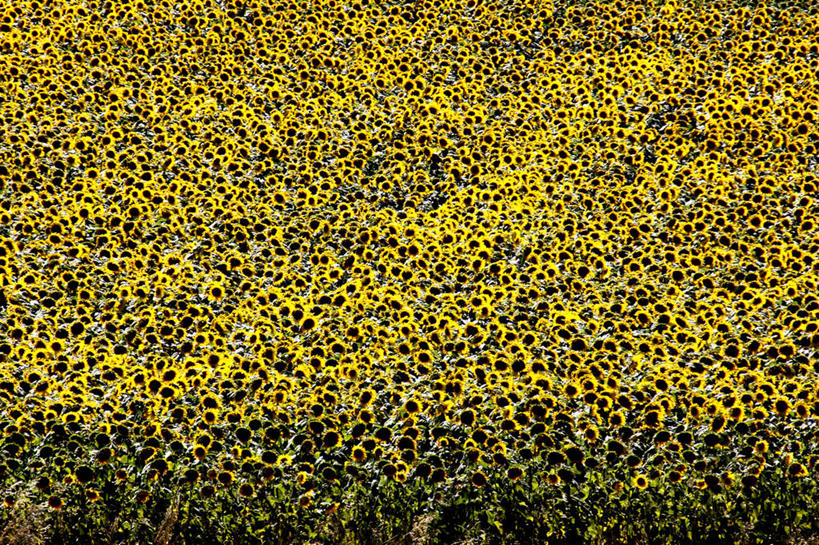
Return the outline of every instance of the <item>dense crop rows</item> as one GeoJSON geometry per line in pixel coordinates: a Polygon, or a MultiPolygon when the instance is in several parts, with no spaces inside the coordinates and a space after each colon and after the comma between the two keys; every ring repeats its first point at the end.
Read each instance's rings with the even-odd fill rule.
{"type": "Polygon", "coordinates": [[[42,2],[6,2],[0,15],[0,410],[0,542],[227,542],[532,540],[675,541],[780,539],[816,531],[819,324],[819,175],[819,14],[814,6],[712,1],[518,2],[514,0],[397,2],[336,1],[42,2]]]}

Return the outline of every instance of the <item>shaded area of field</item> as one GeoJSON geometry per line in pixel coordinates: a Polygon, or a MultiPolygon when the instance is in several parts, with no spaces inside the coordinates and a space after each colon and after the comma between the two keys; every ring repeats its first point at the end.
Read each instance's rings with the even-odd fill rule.
{"type": "Polygon", "coordinates": [[[134,514],[130,506],[120,506],[121,510],[92,508],[94,525],[75,527],[76,521],[87,520],[88,513],[72,507],[57,516],[23,498],[0,533],[0,543],[83,542],[196,543],[281,543],[313,542],[347,544],[512,543],[669,543],[672,535],[675,543],[788,544],[808,545],[816,543],[816,528],[809,523],[817,519],[817,507],[801,500],[816,495],[815,485],[801,482],[784,490],[765,483],[757,489],[732,496],[717,496],[705,491],[694,493],[680,486],[635,493],[612,494],[594,482],[582,487],[565,486],[546,490],[534,483],[500,484],[482,490],[446,491],[444,486],[435,491],[442,495],[431,501],[420,487],[401,487],[384,480],[377,491],[358,486],[344,492],[344,506],[320,516],[281,500],[289,494],[295,500],[300,492],[285,486],[264,489],[257,497],[241,499],[224,493],[204,501],[184,488],[158,495],[131,520],[124,513],[134,514]]]}

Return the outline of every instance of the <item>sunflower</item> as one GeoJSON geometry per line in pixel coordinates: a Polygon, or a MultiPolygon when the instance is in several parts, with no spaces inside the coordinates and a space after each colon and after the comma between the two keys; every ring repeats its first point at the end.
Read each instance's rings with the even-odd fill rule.
{"type": "Polygon", "coordinates": [[[232,471],[222,471],[218,473],[217,479],[219,483],[226,487],[230,486],[234,480],[234,475],[232,471]]]}
{"type": "Polygon", "coordinates": [[[52,509],[56,511],[61,510],[64,505],[62,498],[58,496],[53,495],[48,498],[48,506],[52,509]]]}
{"type": "Polygon", "coordinates": [[[339,444],[341,440],[341,436],[336,430],[331,430],[324,434],[323,440],[324,448],[334,448],[339,444]]]}
{"type": "Polygon", "coordinates": [[[512,482],[517,481],[523,476],[524,472],[522,468],[516,466],[512,466],[507,470],[506,475],[507,479],[512,482]]]}
{"type": "Polygon", "coordinates": [[[726,420],[725,416],[720,414],[713,419],[711,423],[710,428],[712,432],[717,433],[721,432],[724,428],[727,420],[726,420]]]}
{"type": "Polygon", "coordinates": [[[208,298],[213,301],[218,301],[225,297],[225,291],[223,286],[219,283],[214,282],[208,285],[205,290],[208,298]]]}
{"type": "Polygon", "coordinates": [[[788,476],[792,478],[800,478],[808,476],[808,471],[806,467],[802,464],[797,462],[792,462],[788,467],[788,476]]]}
{"type": "Polygon", "coordinates": [[[92,481],[95,477],[93,469],[88,466],[82,465],[77,467],[74,471],[74,475],[77,482],[81,484],[86,484],[92,481]]]}
{"type": "Polygon", "coordinates": [[[418,413],[421,409],[421,405],[419,401],[415,399],[410,399],[404,403],[404,408],[410,415],[418,413]]]}
{"type": "Polygon", "coordinates": [[[625,417],[622,411],[614,411],[608,415],[609,423],[612,427],[619,427],[625,424],[625,417]]]}
{"type": "Polygon", "coordinates": [[[470,478],[470,482],[476,487],[481,488],[487,485],[488,481],[487,477],[484,473],[480,471],[475,471],[470,478]]]}
{"type": "Polygon", "coordinates": [[[51,482],[50,478],[46,476],[41,476],[37,481],[36,485],[37,489],[43,492],[47,492],[51,486],[51,482]]]}
{"type": "Polygon", "coordinates": [[[150,498],[151,498],[151,494],[149,492],[145,491],[140,491],[135,495],[135,499],[138,503],[143,504],[147,503],[150,498]]]}
{"type": "Polygon", "coordinates": [[[99,491],[91,488],[87,488],[85,491],[85,496],[88,501],[93,503],[94,502],[98,501],[100,499],[100,495],[99,491]]]}
{"type": "Polygon", "coordinates": [[[359,406],[363,408],[369,406],[375,400],[377,396],[376,392],[372,389],[364,389],[359,395],[359,406]]]}
{"type": "Polygon", "coordinates": [[[777,414],[781,417],[785,417],[791,409],[791,403],[787,398],[781,397],[774,402],[774,408],[777,414]]]}
{"type": "Polygon", "coordinates": [[[254,488],[252,484],[248,483],[243,483],[239,488],[239,493],[242,497],[247,498],[251,498],[254,494],[254,488]]]}
{"type": "Polygon", "coordinates": [[[588,426],[584,431],[584,436],[588,442],[592,443],[596,443],[599,437],[599,432],[597,428],[593,426],[588,426]]]}

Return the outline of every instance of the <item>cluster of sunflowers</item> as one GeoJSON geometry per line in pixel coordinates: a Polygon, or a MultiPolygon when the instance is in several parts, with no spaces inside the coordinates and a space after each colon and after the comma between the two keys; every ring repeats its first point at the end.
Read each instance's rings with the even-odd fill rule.
{"type": "MultiPolygon", "coordinates": [[[[819,385],[819,10],[813,5],[715,1],[396,1],[338,0],[28,1],[6,4],[0,14],[0,331],[0,527],[10,532],[25,508],[41,514],[51,536],[136,536],[134,512],[164,541],[201,504],[251,506],[319,521],[332,518],[349,531],[351,489],[362,505],[378,497],[415,498],[398,509],[432,514],[467,497],[486,507],[506,491],[538,518],[536,498],[553,498],[550,513],[618,498],[709,497],[731,512],[767,482],[776,491],[816,491],[819,385]]],[[[473,522],[505,535],[515,527],[479,512],[473,522]]],[[[796,529],[811,517],[795,508],[775,513],[796,529]]],[[[563,518],[548,531],[569,537],[572,519],[563,518]]]]}

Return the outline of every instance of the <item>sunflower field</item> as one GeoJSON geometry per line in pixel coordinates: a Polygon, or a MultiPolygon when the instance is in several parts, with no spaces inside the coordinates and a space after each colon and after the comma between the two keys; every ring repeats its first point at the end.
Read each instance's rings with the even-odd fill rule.
{"type": "Polygon", "coordinates": [[[0,6],[0,544],[184,544],[657,543],[816,543],[819,533],[819,6],[810,1],[676,0],[136,0],[20,0],[0,6]]]}

